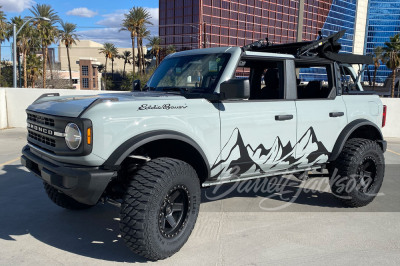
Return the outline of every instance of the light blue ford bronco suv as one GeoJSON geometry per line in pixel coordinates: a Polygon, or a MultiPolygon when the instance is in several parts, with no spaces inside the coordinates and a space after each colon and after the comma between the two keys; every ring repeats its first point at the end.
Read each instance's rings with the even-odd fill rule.
{"type": "MultiPolygon", "coordinates": [[[[189,237],[195,225],[201,201],[201,187],[251,179],[292,174],[301,179],[305,179],[309,171],[327,169],[331,175],[330,182],[332,191],[344,204],[354,207],[361,207],[371,202],[380,189],[384,176],[385,163],[383,154],[387,146],[380,131],[385,122],[386,110],[378,96],[363,91],[359,76],[350,65],[372,63],[371,57],[337,53],[340,49],[339,39],[344,33],[339,33],[316,41],[275,45],[260,41],[244,47],[223,47],[180,52],[167,56],[141,91],[83,96],[43,95],[27,108],[28,142],[22,152],[21,163],[43,180],[46,193],[55,204],[67,209],[80,210],[95,206],[98,202],[107,200],[120,206],[120,229],[122,237],[132,251],[151,260],[164,259],[179,251],[189,237]]],[[[141,85],[134,83],[136,91],[141,85]]]]}

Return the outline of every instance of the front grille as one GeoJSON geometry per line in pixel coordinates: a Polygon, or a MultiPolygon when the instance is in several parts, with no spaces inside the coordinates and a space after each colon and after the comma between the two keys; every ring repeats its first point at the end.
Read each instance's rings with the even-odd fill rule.
{"type": "Polygon", "coordinates": [[[92,127],[92,122],[88,119],[65,117],[39,113],[27,110],[27,123],[28,135],[27,139],[29,144],[50,153],[62,156],[73,156],[71,155],[84,156],[90,154],[92,150],[92,146],[84,142],[77,150],[72,150],[67,147],[64,136],[65,128],[68,123],[76,123],[83,133],[82,139],[86,139],[85,130],[90,127],[92,127]]]}
{"type": "Polygon", "coordinates": [[[28,113],[28,121],[36,122],[36,123],[49,126],[54,127],[55,125],[54,119],[45,117],[39,115],[28,113]]]}
{"type": "Polygon", "coordinates": [[[29,137],[29,138],[33,139],[37,141],[52,147],[55,147],[56,145],[56,144],[55,140],[40,134],[33,132],[29,130],[28,129],[29,137]]]}

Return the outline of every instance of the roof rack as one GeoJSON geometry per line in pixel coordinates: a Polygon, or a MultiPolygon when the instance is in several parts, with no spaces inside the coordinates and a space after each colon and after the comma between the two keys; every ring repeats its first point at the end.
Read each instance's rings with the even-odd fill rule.
{"type": "Polygon", "coordinates": [[[373,64],[372,56],[358,55],[343,53],[339,53],[342,45],[338,42],[344,35],[346,30],[343,30],[324,38],[320,34],[319,39],[312,41],[298,42],[283,44],[279,44],[275,45],[269,42],[268,38],[265,40],[260,40],[245,46],[242,49],[246,51],[267,52],[274,53],[291,54],[298,58],[319,57],[342,63],[355,64],[373,64]]]}

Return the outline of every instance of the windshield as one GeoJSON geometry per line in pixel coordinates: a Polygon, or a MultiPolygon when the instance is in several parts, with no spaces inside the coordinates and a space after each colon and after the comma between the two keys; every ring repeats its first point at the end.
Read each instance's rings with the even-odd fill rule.
{"type": "Polygon", "coordinates": [[[165,59],[155,72],[147,84],[148,90],[165,91],[172,91],[208,93],[212,93],[220,78],[229,59],[230,54],[220,54],[205,54],[182,56],[165,59]]]}

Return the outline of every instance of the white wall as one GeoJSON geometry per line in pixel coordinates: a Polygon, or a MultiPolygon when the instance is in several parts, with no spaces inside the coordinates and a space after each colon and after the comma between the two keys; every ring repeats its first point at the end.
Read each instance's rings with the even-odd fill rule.
{"type": "MultiPolygon", "coordinates": [[[[0,88],[0,129],[10,127],[26,127],[26,115],[25,111],[28,106],[41,95],[45,93],[60,93],[60,95],[83,95],[85,94],[90,95],[102,93],[110,93],[111,91],[76,90],[65,90],[43,89],[37,89],[27,88],[29,89],[0,88]]],[[[382,98],[382,103],[388,107],[386,125],[382,130],[384,137],[396,137],[400,138],[400,125],[399,121],[400,107],[400,99],[382,98]]]]}
{"type": "Polygon", "coordinates": [[[7,113],[6,96],[6,89],[2,88],[0,88],[0,129],[9,127],[8,126],[7,119],[7,113]]]}
{"type": "Polygon", "coordinates": [[[11,88],[4,88],[0,90],[0,128],[26,127],[26,113],[25,111],[28,106],[40,96],[45,93],[58,93],[61,95],[92,95],[102,93],[109,93],[112,91],[85,90],[58,90],[53,89],[11,88]]]}

